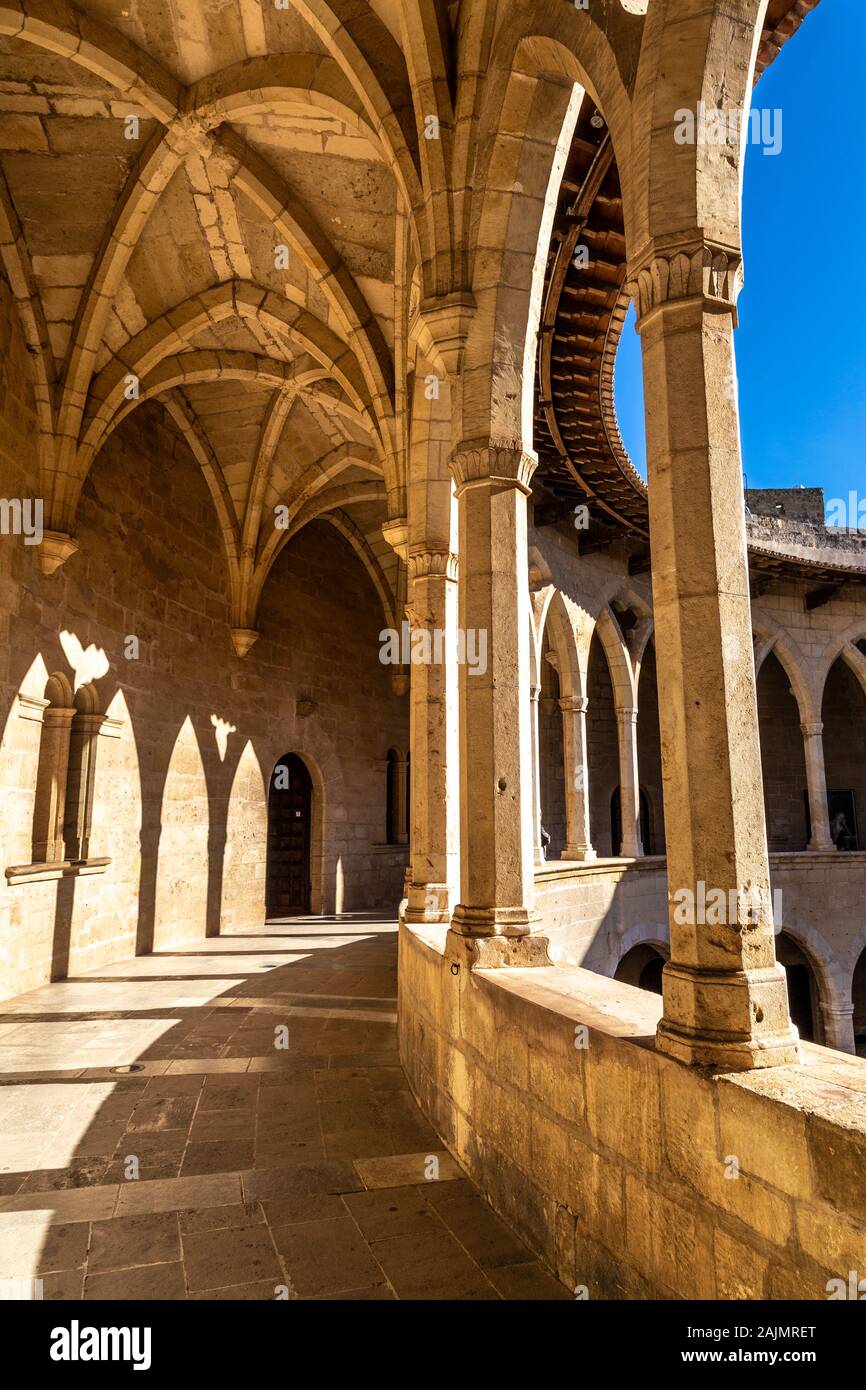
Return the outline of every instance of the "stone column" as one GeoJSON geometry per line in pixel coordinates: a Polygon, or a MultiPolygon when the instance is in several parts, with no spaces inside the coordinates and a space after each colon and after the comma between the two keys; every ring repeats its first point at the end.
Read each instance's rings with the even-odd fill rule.
{"type": "Polygon", "coordinates": [[[423,626],[428,632],[430,662],[413,661],[411,668],[411,697],[412,761],[411,765],[412,833],[411,879],[408,889],[407,922],[450,921],[451,893],[458,880],[458,847],[456,841],[456,818],[449,816],[449,807],[457,803],[456,772],[458,755],[456,630],[457,622],[457,558],[449,549],[412,548],[408,557],[409,604],[407,609],[413,629],[423,626]]]}
{"type": "Polygon", "coordinates": [[[42,725],[33,821],[33,862],[56,863],[64,860],[64,827],[71,727],[76,709],[50,706],[44,710],[42,725]]]}
{"type": "Polygon", "coordinates": [[[800,725],[803,738],[811,829],[811,837],[807,846],[808,851],[830,851],[834,849],[830,828],[822,734],[823,722],[805,722],[800,725]]]}
{"type": "Polygon", "coordinates": [[[820,1004],[824,1030],[824,1046],[851,1054],[856,1054],[854,1024],[854,1004],[847,1006],[835,1006],[820,1004]]]}
{"type": "Polygon", "coordinates": [[[632,707],[616,707],[620,779],[621,857],[635,858],[643,855],[640,819],[640,801],[637,738],[637,726],[638,710],[632,707]]]}
{"type": "Polygon", "coordinates": [[[597,853],[591,845],[586,725],[587,697],[567,696],[559,700],[563,723],[563,743],[567,841],[561,855],[564,860],[593,861],[597,853]]]}
{"type": "Polygon", "coordinates": [[[529,688],[530,692],[530,727],[532,756],[533,792],[533,860],[536,867],[545,863],[541,839],[542,812],[541,807],[541,788],[539,703],[541,688],[540,684],[531,684],[529,688]]]}
{"type": "Polygon", "coordinates": [[[664,1013],[657,1035],[658,1049],[686,1062],[732,1071],[799,1061],[797,1038],[789,1020],[785,975],[775,958],[758,727],[732,329],[740,266],[739,254],[696,239],[676,242],[672,235],[642,258],[630,277],[642,342],[647,439],[652,571],[659,683],[672,956],[663,976],[664,1013]],[[701,892],[720,891],[735,908],[724,913],[724,924],[705,925],[694,905],[701,892]]]}
{"type": "MultiPolygon", "coordinates": [[[[460,445],[451,459],[459,511],[459,620],[461,640],[487,655],[474,674],[465,661],[460,666],[461,898],[452,917],[452,935],[474,938],[514,938],[530,935],[534,905],[533,806],[530,710],[526,695],[530,672],[530,634],[527,550],[527,497],[537,459],[518,448],[487,441],[460,445]]],[[[485,953],[486,957],[515,958],[506,948],[485,953]]],[[[528,964],[531,949],[521,955],[528,964]]]]}

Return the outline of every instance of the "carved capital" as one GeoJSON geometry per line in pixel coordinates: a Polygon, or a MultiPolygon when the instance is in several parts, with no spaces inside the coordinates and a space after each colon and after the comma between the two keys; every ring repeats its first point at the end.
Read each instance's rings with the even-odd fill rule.
{"type": "Polygon", "coordinates": [[[458,566],[458,556],[449,550],[427,549],[419,549],[408,552],[408,577],[410,582],[428,578],[440,578],[453,582],[457,580],[458,566]]]}
{"type": "Polygon", "coordinates": [[[476,306],[474,297],[469,291],[459,291],[454,293],[423,300],[418,309],[418,317],[433,344],[449,377],[453,378],[459,370],[468,331],[476,306]]]}
{"type": "Polygon", "coordinates": [[[711,311],[731,313],[736,325],[736,304],[743,282],[742,255],[737,251],[702,242],[696,245],[676,246],[663,250],[656,249],[631,269],[626,287],[635,304],[639,326],[652,313],[664,305],[675,302],[700,301],[711,311]]]}
{"type": "Polygon", "coordinates": [[[531,491],[531,480],[538,462],[537,456],[516,444],[489,440],[476,443],[462,443],[451,457],[449,465],[457,486],[457,496],[470,487],[494,484],[505,484],[513,486],[528,495],[531,491]]]}
{"type": "Polygon", "coordinates": [[[233,627],[230,632],[233,647],[236,655],[241,658],[247,654],[260,635],[259,631],[247,628],[233,627]]]}
{"type": "Polygon", "coordinates": [[[585,714],[588,708],[588,698],[581,696],[567,696],[559,699],[559,707],[563,712],[585,714]]]}
{"type": "Polygon", "coordinates": [[[821,736],[823,731],[823,722],[801,722],[800,728],[804,737],[809,738],[816,738],[821,736]]]}
{"type": "Polygon", "coordinates": [[[384,539],[405,563],[407,557],[408,537],[408,529],[406,517],[397,517],[391,519],[383,524],[381,530],[384,539]]]}
{"type": "Polygon", "coordinates": [[[53,575],[78,549],[78,543],[69,534],[56,531],[45,531],[38,549],[39,564],[43,574],[47,576],[53,575]]]}

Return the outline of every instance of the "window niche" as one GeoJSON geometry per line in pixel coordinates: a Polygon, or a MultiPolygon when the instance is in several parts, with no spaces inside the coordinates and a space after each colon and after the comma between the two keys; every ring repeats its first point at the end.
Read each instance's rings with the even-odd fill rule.
{"type": "Polygon", "coordinates": [[[91,874],[104,871],[111,859],[91,857],[91,839],[98,744],[100,735],[119,736],[120,723],[97,711],[97,696],[92,686],[84,685],[74,692],[66,675],[57,672],[47,680],[43,699],[19,695],[19,714],[41,723],[33,814],[30,863],[7,868],[6,877],[10,882],[43,880],[84,873],[91,874]]]}

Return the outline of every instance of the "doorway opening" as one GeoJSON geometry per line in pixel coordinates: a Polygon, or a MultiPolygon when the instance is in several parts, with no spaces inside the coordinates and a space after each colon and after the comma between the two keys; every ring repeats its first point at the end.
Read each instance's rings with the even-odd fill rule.
{"type": "Polygon", "coordinates": [[[266,901],[266,911],[268,919],[309,914],[310,910],[311,889],[310,858],[312,814],[312,781],[306,765],[297,754],[288,753],[279,759],[272,772],[268,798],[268,827],[266,901]]]}

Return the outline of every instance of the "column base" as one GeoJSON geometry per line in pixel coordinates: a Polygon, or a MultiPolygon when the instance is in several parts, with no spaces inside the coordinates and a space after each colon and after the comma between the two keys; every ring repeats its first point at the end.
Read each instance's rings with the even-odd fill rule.
{"type": "Polygon", "coordinates": [[[563,860],[585,862],[594,862],[597,858],[597,853],[592,846],[571,846],[567,845],[561,852],[560,859],[563,860]]]}
{"type": "Polygon", "coordinates": [[[827,853],[836,851],[836,846],[830,838],[825,842],[812,838],[807,844],[806,848],[808,852],[827,853]]]}
{"type": "Polygon", "coordinates": [[[458,931],[453,926],[447,933],[445,945],[445,956],[451,963],[453,969],[462,965],[469,969],[477,969],[548,967],[554,964],[548,953],[549,939],[541,934],[514,936],[471,936],[458,931]]]}
{"type": "Polygon", "coordinates": [[[779,965],[734,971],[704,970],[669,962],[663,970],[663,989],[665,1013],[658,1026],[655,1042],[658,1050],[686,1064],[711,1068],[717,1071],[739,1071],[801,1063],[798,1033],[789,1020],[785,971],[779,965]],[[716,1026],[701,1027],[702,1019],[716,1026]]]}
{"type": "Polygon", "coordinates": [[[688,1065],[707,1067],[715,1071],[730,1072],[800,1064],[799,1037],[792,1025],[788,1032],[766,1038],[737,1041],[711,1033],[685,1032],[663,1021],[657,1026],[656,1045],[658,1050],[688,1065]]]}
{"type": "Polygon", "coordinates": [[[476,907],[459,903],[455,908],[452,919],[452,931],[459,936],[477,938],[529,936],[537,919],[526,907],[476,907]]]}
{"type": "Polygon", "coordinates": [[[404,920],[409,923],[451,923],[450,888],[448,884],[434,883],[425,883],[421,884],[409,883],[406,895],[407,899],[404,914],[404,920]]]}

